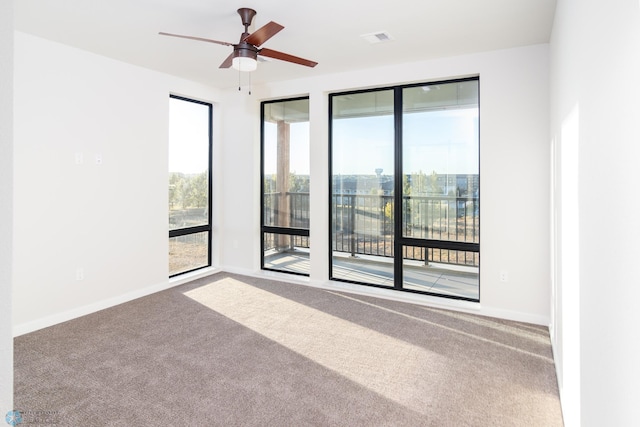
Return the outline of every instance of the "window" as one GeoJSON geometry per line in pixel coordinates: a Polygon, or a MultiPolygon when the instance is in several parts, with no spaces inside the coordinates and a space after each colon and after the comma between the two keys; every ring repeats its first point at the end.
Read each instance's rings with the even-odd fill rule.
{"type": "Polygon", "coordinates": [[[170,100],[169,133],[169,271],[170,277],[211,265],[211,174],[212,108],[211,104],[171,95],[170,100]]]}
{"type": "Polygon", "coordinates": [[[331,223],[332,239],[332,278],[393,288],[394,225],[393,218],[395,175],[394,152],[395,141],[394,108],[394,90],[379,90],[332,96],[331,147],[332,153],[331,166],[332,174],[331,223]]]}
{"type": "Polygon", "coordinates": [[[262,245],[262,269],[309,276],[309,270],[309,101],[307,97],[294,99],[264,102],[261,105],[261,177],[262,210],[261,215],[262,245]]]}
{"type": "Polygon", "coordinates": [[[479,79],[472,78],[459,80],[336,94],[330,95],[331,199],[330,208],[331,254],[330,277],[335,280],[474,301],[479,300],[479,79]]]}

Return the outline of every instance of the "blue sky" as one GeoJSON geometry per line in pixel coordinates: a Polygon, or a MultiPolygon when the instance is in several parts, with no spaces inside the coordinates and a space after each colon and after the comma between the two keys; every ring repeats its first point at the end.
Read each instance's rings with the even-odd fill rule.
{"type": "MultiPolygon", "coordinates": [[[[416,173],[420,171],[429,174],[433,172],[444,174],[478,174],[478,109],[450,109],[405,114],[403,120],[404,173],[416,173]]],[[[392,115],[334,120],[333,126],[333,173],[345,175],[374,175],[377,168],[383,169],[383,175],[392,175],[394,170],[393,146],[394,132],[392,115]]],[[[187,173],[199,173],[207,169],[208,119],[208,109],[204,106],[171,98],[169,170],[187,173]]],[[[303,175],[309,174],[309,122],[291,123],[291,153],[290,157],[291,171],[303,175]]],[[[265,122],[265,174],[275,173],[276,163],[276,124],[265,122]]]]}
{"type": "MultiPolygon", "coordinates": [[[[403,172],[407,174],[421,171],[429,174],[435,171],[441,174],[478,174],[478,109],[452,109],[405,114],[403,118],[403,172]]],[[[393,116],[377,116],[371,117],[344,119],[334,121],[333,150],[333,174],[375,174],[375,168],[383,168],[383,175],[393,174],[394,166],[393,142],[394,138],[393,116]]]]}

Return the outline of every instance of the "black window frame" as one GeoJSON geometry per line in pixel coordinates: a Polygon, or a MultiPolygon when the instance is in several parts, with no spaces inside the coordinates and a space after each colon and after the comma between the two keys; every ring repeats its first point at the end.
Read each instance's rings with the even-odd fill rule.
{"type": "Polygon", "coordinates": [[[170,230],[168,234],[169,239],[179,237],[200,233],[207,232],[207,264],[202,266],[168,275],[172,278],[206,268],[211,267],[212,263],[212,205],[213,185],[212,181],[213,175],[213,158],[212,154],[213,148],[213,104],[208,102],[198,100],[177,95],[170,94],[170,98],[202,105],[208,108],[208,165],[208,224],[196,226],[170,230]]]}
{"type": "MultiPolygon", "coordinates": [[[[309,238],[310,234],[309,228],[291,227],[269,226],[264,224],[265,220],[264,211],[265,202],[264,197],[265,189],[264,182],[264,164],[265,146],[264,148],[265,132],[264,126],[265,120],[265,105],[287,102],[305,100],[310,101],[309,95],[296,97],[262,101],[260,105],[260,235],[260,260],[261,270],[301,276],[310,277],[309,273],[298,272],[265,267],[265,261],[264,257],[265,249],[265,234],[273,234],[293,236],[300,236],[309,238]]],[[[309,215],[311,215],[310,208],[309,215]]]]}
{"type": "MultiPolygon", "coordinates": [[[[476,81],[478,85],[478,143],[480,149],[480,113],[480,75],[468,77],[424,82],[354,90],[330,93],[328,101],[328,152],[329,156],[328,173],[328,214],[329,280],[412,293],[422,294],[436,297],[475,302],[480,302],[481,293],[480,274],[481,263],[478,264],[478,298],[471,298],[455,295],[449,295],[407,288],[403,287],[403,261],[402,250],[404,246],[444,249],[448,250],[474,252],[480,257],[480,231],[478,231],[478,243],[428,239],[418,239],[404,236],[402,232],[402,220],[394,222],[394,255],[393,259],[394,283],[393,287],[333,277],[333,270],[333,192],[333,99],[338,96],[351,95],[393,90],[394,102],[393,114],[394,118],[394,151],[396,156],[394,160],[394,218],[402,218],[403,164],[402,150],[403,112],[403,90],[408,88],[429,86],[472,81],[476,81]]],[[[478,206],[480,202],[480,189],[481,165],[479,148],[478,153],[478,206]]],[[[480,213],[478,209],[478,220],[480,224],[480,213]]]]}

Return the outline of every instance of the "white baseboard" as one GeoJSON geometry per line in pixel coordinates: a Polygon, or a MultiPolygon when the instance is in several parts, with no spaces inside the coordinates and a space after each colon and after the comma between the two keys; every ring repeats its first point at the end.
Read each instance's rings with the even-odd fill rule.
{"type": "Polygon", "coordinates": [[[169,279],[172,286],[176,286],[214,274],[221,271],[219,268],[213,267],[209,267],[201,269],[188,273],[182,274],[178,276],[169,279]]]}
{"type": "Polygon", "coordinates": [[[549,321],[547,317],[534,314],[495,308],[484,306],[480,303],[460,300],[436,297],[422,294],[406,292],[399,292],[394,290],[327,280],[323,281],[311,280],[307,277],[262,270],[257,271],[233,268],[220,268],[226,272],[260,278],[269,279],[315,287],[330,290],[341,291],[359,295],[376,297],[396,301],[458,311],[485,316],[545,326],[549,327],[549,321]]]}
{"type": "Polygon", "coordinates": [[[16,337],[67,321],[180,285],[207,276],[220,272],[225,272],[259,278],[268,279],[314,287],[328,290],[341,291],[364,296],[370,296],[384,299],[464,312],[486,316],[547,326],[549,325],[549,319],[543,316],[487,307],[483,307],[480,303],[458,300],[434,297],[427,295],[402,292],[386,289],[332,281],[311,281],[308,277],[261,270],[256,271],[252,270],[235,268],[216,268],[212,267],[176,277],[159,284],[153,285],[124,294],[24,323],[13,326],[13,336],[16,337]]]}
{"type": "Polygon", "coordinates": [[[545,316],[529,313],[486,307],[481,314],[486,316],[515,321],[533,324],[542,326],[549,327],[549,318],[545,316]]]}
{"type": "Polygon", "coordinates": [[[62,312],[47,316],[31,321],[13,326],[13,336],[16,337],[77,318],[139,298],[177,286],[175,282],[168,281],[153,285],[93,303],[62,312]]]}

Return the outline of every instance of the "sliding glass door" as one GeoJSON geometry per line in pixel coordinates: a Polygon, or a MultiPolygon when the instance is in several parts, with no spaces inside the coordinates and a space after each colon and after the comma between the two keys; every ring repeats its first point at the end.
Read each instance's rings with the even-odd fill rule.
{"type": "Polygon", "coordinates": [[[330,277],[335,280],[475,301],[479,301],[479,82],[477,78],[331,95],[331,266],[330,277]]]}

